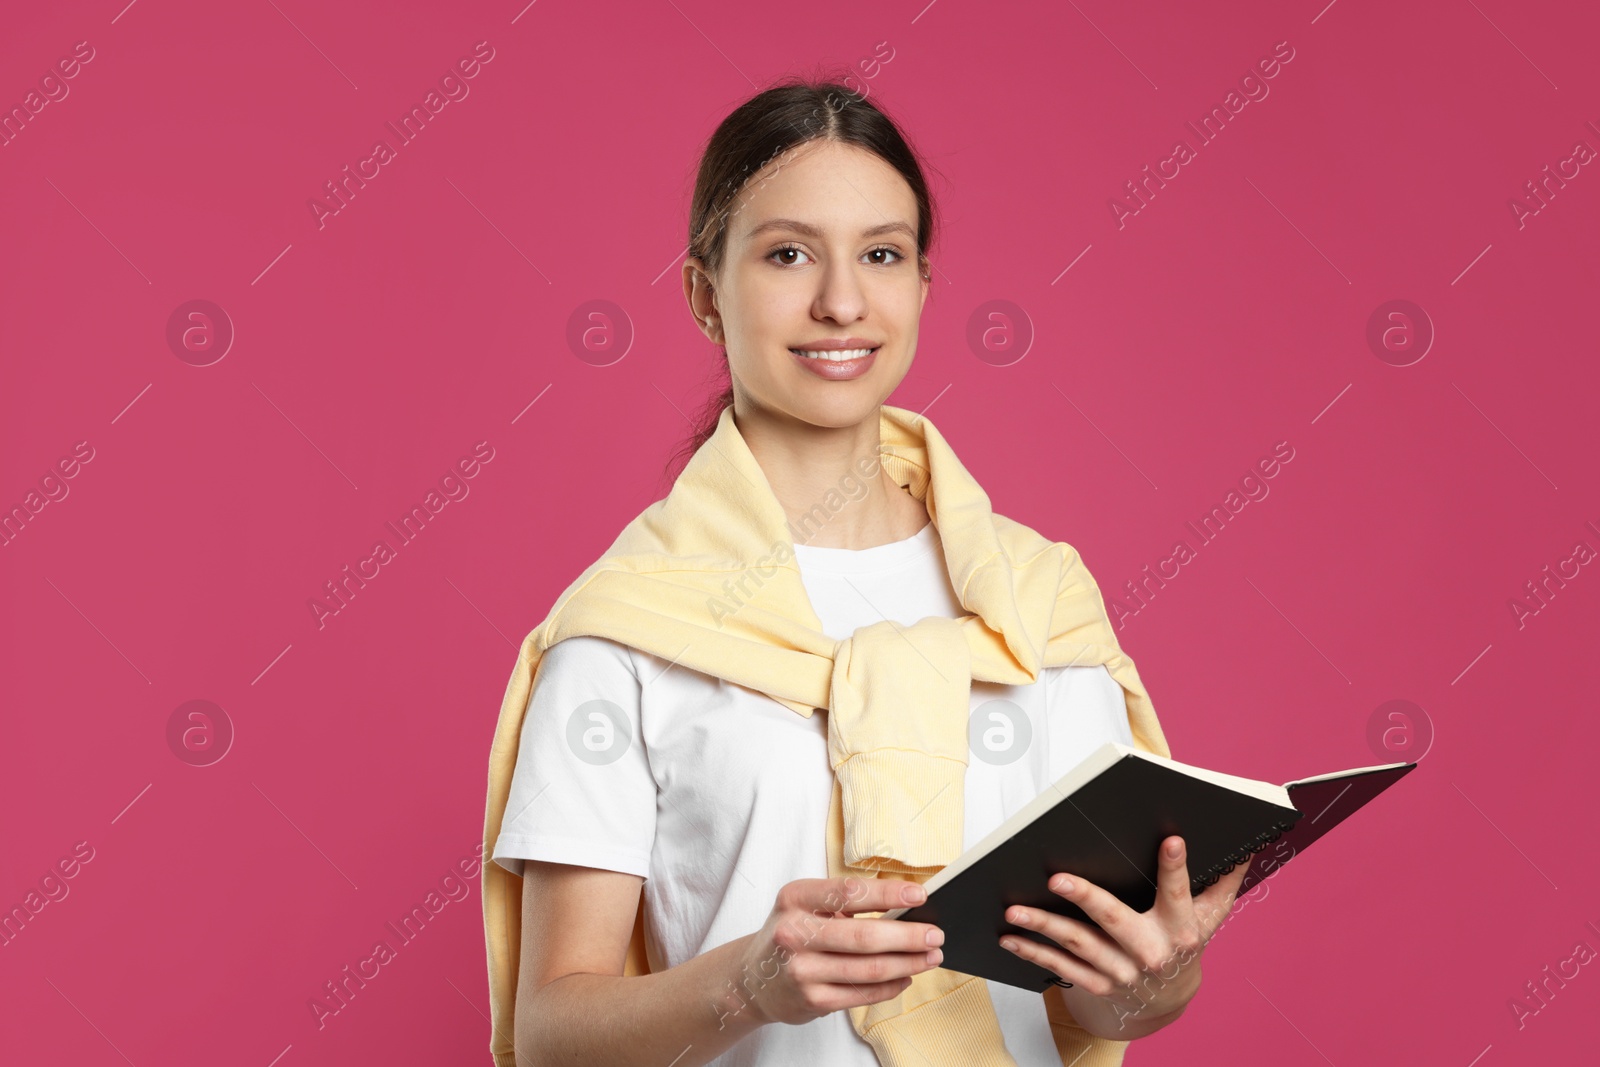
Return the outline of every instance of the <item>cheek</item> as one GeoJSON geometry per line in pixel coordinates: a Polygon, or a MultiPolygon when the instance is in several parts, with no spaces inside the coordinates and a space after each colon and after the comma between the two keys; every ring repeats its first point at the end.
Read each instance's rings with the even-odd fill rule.
{"type": "Polygon", "coordinates": [[[791,369],[788,364],[792,359],[784,345],[783,334],[774,330],[770,325],[750,324],[728,336],[730,373],[759,393],[765,391],[774,382],[791,369]]]}
{"type": "Polygon", "coordinates": [[[819,332],[819,325],[813,320],[811,298],[791,288],[787,291],[775,287],[769,291],[751,294],[736,312],[739,336],[753,354],[766,358],[787,355],[786,346],[790,343],[798,343],[811,338],[819,332]]]}
{"type": "Polygon", "coordinates": [[[899,285],[880,294],[878,300],[879,305],[887,316],[902,330],[914,330],[924,305],[925,300],[923,286],[919,282],[915,284],[899,285]]]}

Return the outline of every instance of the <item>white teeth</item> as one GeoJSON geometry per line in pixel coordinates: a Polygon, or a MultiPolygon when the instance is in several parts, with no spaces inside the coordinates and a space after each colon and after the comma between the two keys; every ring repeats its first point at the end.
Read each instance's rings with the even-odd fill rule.
{"type": "Polygon", "coordinates": [[[810,351],[791,349],[791,352],[808,359],[825,359],[831,361],[843,361],[862,358],[874,351],[873,347],[860,349],[831,351],[810,351]]]}

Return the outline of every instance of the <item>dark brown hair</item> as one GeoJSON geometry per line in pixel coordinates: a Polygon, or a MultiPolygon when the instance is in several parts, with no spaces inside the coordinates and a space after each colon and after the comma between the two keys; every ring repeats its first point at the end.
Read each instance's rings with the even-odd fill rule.
{"type": "MultiPolygon", "coordinates": [[[[749,180],[784,152],[811,141],[830,140],[872,151],[900,173],[914,193],[918,209],[918,257],[924,264],[934,236],[935,210],[918,157],[894,121],[878,106],[840,80],[792,76],[748,99],[724,119],[709,139],[698,168],[688,226],[688,255],[700,259],[710,274],[718,271],[725,255],[730,209],[749,180]]],[[[668,462],[668,475],[679,457],[686,462],[712,435],[722,410],[732,404],[734,395],[725,346],[710,379],[723,387],[698,413],[695,430],[668,462]]]]}

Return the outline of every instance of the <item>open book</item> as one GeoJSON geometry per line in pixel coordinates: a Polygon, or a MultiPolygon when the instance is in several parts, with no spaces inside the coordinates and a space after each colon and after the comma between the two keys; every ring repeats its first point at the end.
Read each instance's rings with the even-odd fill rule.
{"type": "Polygon", "coordinates": [[[941,967],[1040,992],[1056,981],[1054,973],[999,946],[999,938],[1006,933],[1058,948],[1048,936],[1007,922],[1003,915],[1012,904],[1046,910],[1093,924],[1088,914],[1047,887],[1048,878],[1059,872],[1075,874],[1111,892],[1136,911],[1148,911],[1156,900],[1159,844],[1170,834],[1184,838],[1191,895],[1197,895],[1242,862],[1252,862],[1240,890],[1241,895],[1418,765],[1396,763],[1345,770],[1277,785],[1196,767],[1109,741],[923,884],[929,894],[924,904],[885,911],[883,918],[933,923],[946,933],[941,967]]]}

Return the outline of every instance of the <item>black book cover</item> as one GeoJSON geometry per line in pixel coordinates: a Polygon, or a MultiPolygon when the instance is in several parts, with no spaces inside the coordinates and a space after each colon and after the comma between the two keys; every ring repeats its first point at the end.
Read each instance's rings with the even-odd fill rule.
{"type": "Polygon", "coordinates": [[[1158,846],[1165,837],[1177,834],[1185,839],[1192,894],[1197,895],[1239,863],[1254,859],[1241,893],[1266,876],[1417,764],[1394,764],[1324,776],[1280,787],[1225,775],[1219,777],[1274,792],[1294,806],[1271,802],[1166,765],[1171,761],[1110,742],[1006,823],[1044,809],[1009,837],[995,842],[1003,826],[927,882],[929,897],[922,905],[885,912],[882,917],[932,923],[945,931],[943,968],[1041,992],[1057,980],[1055,974],[1000,947],[999,938],[1007,933],[1059,948],[1047,935],[1013,925],[1002,917],[1011,905],[1022,905],[1093,923],[1081,909],[1048,889],[1048,878],[1059,872],[1073,873],[1115,894],[1137,912],[1155,904],[1158,846]],[[1105,767],[1067,795],[1060,785],[1097,761],[1105,767]],[[1262,852],[1282,837],[1291,847],[1262,852]]]}
{"type": "Polygon", "coordinates": [[[1400,778],[1416,767],[1416,762],[1349,772],[1336,776],[1326,776],[1289,783],[1286,788],[1296,808],[1306,816],[1287,831],[1268,849],[1256,854],[1240,888],[1241,896],[1400,778]]]}

